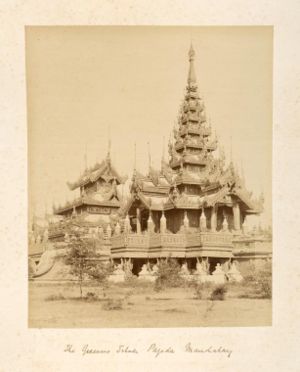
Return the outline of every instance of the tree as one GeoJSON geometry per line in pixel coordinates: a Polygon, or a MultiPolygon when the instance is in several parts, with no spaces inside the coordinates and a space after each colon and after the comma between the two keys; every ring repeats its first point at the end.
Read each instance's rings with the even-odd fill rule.
{"type": "Polygon", "coordinates": [[[69,251],[66,258],[66,264],[71,265],[71,272],[78,280],[80,292],[80,298],[83,299],[83,293],[82,289],[84,281],[88,279],[93,279],[99,282],[103,283],[109,274],[111,270],[110,265],[106,265],[99,262],[99,255],[97,255],[95,249],[95,245],[93,241],[89,239],[82,239],[81,237],[77,237],[72,239],[69,245],[69,251]]]}

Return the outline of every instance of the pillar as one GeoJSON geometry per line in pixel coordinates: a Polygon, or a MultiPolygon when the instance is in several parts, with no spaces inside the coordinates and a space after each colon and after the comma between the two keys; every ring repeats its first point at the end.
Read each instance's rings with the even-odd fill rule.
{"type": "Polygon", "coordinates": [[[118,221],[115,227],[115,234],[118,235],[120,234],[121,230],[121,228],[119,223],[118,221]]]}
{"type": "Polygon", "coordinates": [[[48,229],[46,228],[43,235],[43,242],[47,242],[48,240],[48,229]]]}
{"type": "Polygon", "coordinates": [[[127,214],[124,221],[124,230],[127,234],[128,233],[131,231],[130,219],[128,215],[129,214],[127,214]]]}
{"type": "Polygon", "coordinates": [[[140,211],[138,207],[136,210],[136,224],[137,234],[140,234],[141,232],[140,214],[140,211]]]}
{"type": "Polygon", "coordinates": [[[246,235],[250,232],[249,231],[247,223],[247,216],[245,215],[243,223],[242,228],[243,233],[246,235]]]}
{"type": "Polygon", "coordinates": [[[189,220],[187,215],[187,211],[184,211],[184,215],[183,224],[185,228],[188,228],[189,226],[189,220]]]}
{"type": "Polygon", "coordinates": [[[240,223],[240,207],[238,203],[234,203],[233,208],[233,216],[234,230],[239,231],[240,231],[241,228],[240,223]]]}
{"type": "Polygon", "coordinates": [[[108,240],[110,237],[111,239],[111,227],[109,223],[106,230],[108,240]]]}
{"type": "Polygon", "coordinates": [[[212,207],[211,216],[211,231],[216,231],[217,223],[217,210],[216,206],[214,206],[212,207]]]}
{"type": "Polygon", "coordinates": [[[204,208],[203,208],[201,213],[200,220],[200,231],[206,231],[206,217],[204,212],[204,208]]]}
{"type": "Polygon", "coordinates": [[[162,215],[160,219],[160,233],[165,233],[166,231],[166,218],[164,214],[164,211],[162,211],[162,215]]]}
{"type": "Polygon", "coordinates": [[[152,213],[153,212],[149,211],[149,217],[147,221],[147,231],[151,233],[154,232],[154,223],[152,219],[152,213]]]}
{"type": "Polygon", "coordinates": [[[224,213],[223,228],[222,230],[224,231],[228,231],[228,223],[226,214],[224,213]]]}
{"type": "Polygon", "coordinates": [[[103,238],[104,230],[103,232],[103,228],[101,225],[98,230],[98,233],[99,237],[103,238]]]}

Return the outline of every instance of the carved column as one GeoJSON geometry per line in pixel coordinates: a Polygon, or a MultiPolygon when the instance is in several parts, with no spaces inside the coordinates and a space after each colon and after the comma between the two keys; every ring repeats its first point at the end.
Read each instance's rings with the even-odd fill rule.
{"type": "Polygon", "coordinates": [[[233,206],[233,216],[234,230],[239,231],[240,231],[241,228],[240,223],[240,207],[238,203],[234,203],[233,206]]]}
{"type": "Polygon", "coordinates": [[[137,234],[140,234],[141,233],[141,229],[140,214],[140,210],[138,207],[136,210],[136,224],[137,234]]]}

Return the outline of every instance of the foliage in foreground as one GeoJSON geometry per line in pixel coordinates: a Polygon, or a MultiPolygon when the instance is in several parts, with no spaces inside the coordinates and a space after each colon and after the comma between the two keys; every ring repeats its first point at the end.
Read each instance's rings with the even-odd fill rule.
{"type": "Polygon", "coordinates": [[[180,275],[180,270],[181,270],[180,266],[176,260],[174,259],[168,259],[159,262],[157,274],[157,279],[156,279],[154,288],[157,292],[165,288],[174,288],[183,286],[183,285],[185,281],[184,280],[180,275]]]}
{"type": "Polygon", "coordinates": [[[112,268],[110,264],[104,264],[100,262],[98,257],[95,251],[95,247],[92,241],[86,240],[79,237],[72,240],[69,246],[69,251],[65,261],[66,264],[71,266],[71,274],[77,278],[79,284],[80,294],[80,298],[83,298],[83,293],[82,289],[84,281],[90,279],[94,280],[100,283],[104,286],[108,275],[112,272],[112,268]]]}
{"type": "Polygon", "coordinates": [[[105,310],[122,310],[123,308],[123,303],[122,299],[116,299],[110,298],[102,305],[102,309],[105,310]]]}
{"type": "Polygon", "coordinates": [[[54,294],[50,295],[45,298],[46,301],[56,301],[65,300],[65,297],[60,293],[58,294],[54,294]]]}
{"type": "Polygon", "coordinates": [[[193,282],[192,285],[192,286],[194,289],[194,298],[200,300],[209,299],[213,288],[214,287],[213,283],[208,282],[202,283],[193,282]]]}
{"type": "MultiPolygon", "coordinates": [[[[244,284],[253,288],[255,294],[257,298],[272,299],[272,265],[270,261],[267,261],[262,267],[256,268],[255,265],[250,265],[248,275],[244,279],[244,284]]],[[[246,298],[246,295],[242,297],[246,298]]]]}
{"type": "Polygon", "coordinates": [[[222,301],[225,299],[225,295],[227,291],[227,289],[225,285],[219,285],[213,289],[210,296],[210,299],[213,301],[217,300],[222,301]]]}
{"type": "Polygon", "coordinates": [[[203,283],[195,283],[193,284],[194,290],[194,298],[200,300],[209,300],[213,301],[218,300],[223,300],[225,299],[225,295],[227,292],[227,286],[224,284],[220,285],[216,285],[213,283],[209,282],[205,282],[203,283]]]}

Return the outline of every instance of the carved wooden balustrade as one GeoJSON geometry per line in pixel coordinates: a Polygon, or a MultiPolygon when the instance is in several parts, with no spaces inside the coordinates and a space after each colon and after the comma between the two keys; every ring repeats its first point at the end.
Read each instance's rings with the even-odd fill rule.
{"type": "Polygon", "coordinates": [[[212,246],[219,245],[217,246],[231,247],[233,246],[233,242],[232,244],[233,239],[232,234],[228,233],[210,232],[204,232],[200,234],[200,241],[202,245],[212,246]]]}
{"type": "Polygon", "coordinates": [[[205,252],[216,249],[216,252],[211,254],[216,257],[219,253],[222,256],[231,256],[232,250],[232,234],[220,232],[196,232],[192,233],[184,232],[175,234],[169,233],[153,233],[135,234],[135,233],[116,235],[111,238],[111,249],[112,257],[116,257],[120,255],[126,256],[126,254],[131,252],[134,258],[134,251],[137,257],[147,257],[166,256],[171,255],[180,257],[201,255],[201,251],[205,250],[205,252]]]}

